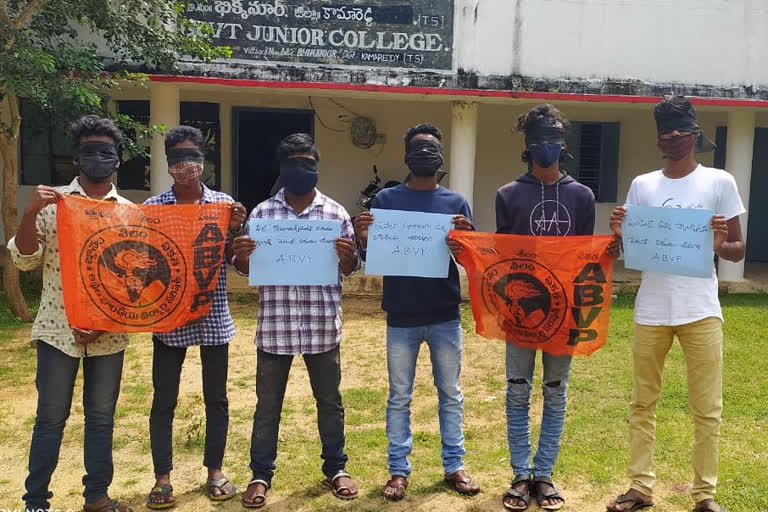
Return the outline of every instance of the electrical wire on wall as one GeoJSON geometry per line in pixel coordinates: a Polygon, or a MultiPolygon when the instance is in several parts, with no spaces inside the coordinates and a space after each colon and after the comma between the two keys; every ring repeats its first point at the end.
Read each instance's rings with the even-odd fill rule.
{"type": "MultiPolygon", "coordinates": [[[[369,117],[360,115],[350,109],[333,98],[327,98],[327,100],[352,116],[345,114],[338,115],[338,120],[349,125],[349,129],[335,129],[330,127],[321,117],[314,105],[312,97],[308,96],[309,104],[322,127],[329,131],[336,133],[341,133],[348,132],[352,143],[355,147],[365,150],[373,148],[380,141],[380,136],[377,130],[375,121],[369,117]]],[[[376,157],[380,156],[384,149],[383,144],[376,157]]]]}
{"type": "Polygon", "coordinates": [[[332,98],[328,98],[329,100],[330,101],[339,107],[351,114],[357,117],[363,117],[358,114],[345,106],[339,102],[332,98]]]}
{"type": "Polygon", "coordinates": [[[326,130],[337,133],[344,133],[348,131],[347,129],[334,129],[328,126],[323,120],[320,116],[317,110],[314,106],[311,95],[308,98],[310,106],[313,111],[315,116],[319,122],[326,130]]]}

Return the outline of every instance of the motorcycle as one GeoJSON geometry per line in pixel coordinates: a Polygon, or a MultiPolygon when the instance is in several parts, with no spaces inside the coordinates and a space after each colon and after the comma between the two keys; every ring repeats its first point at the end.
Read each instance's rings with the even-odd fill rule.
{"type": "Polygon", "coordinates": [[[381,185],[382,181],[378,174],[378,170],[375,164],[373,166],[373,176],[365,188],[361,190],[361,194],[358,203],[364,210],[370,210],[376,195],[383,189],[390,188],[401,184],[401,182],[394,180],[390,180],[381,185]]]}
{"type": "MultiPolygon", "coordinates": [[[[361,192],[360,198],[357,203],[365,210],[370,210],[376,196],[381,190],[397,186],[403,183],[407,183],[410,176],[409,173],[402,182],[395,180],[390,180],[381,185],[381,179],[378,174],[378,170],[375,164],[373,167],[373,176],[361,192]]],[[[448,172],[441,170],[437,172],[437,181],[439,184],[448,172]]]]}

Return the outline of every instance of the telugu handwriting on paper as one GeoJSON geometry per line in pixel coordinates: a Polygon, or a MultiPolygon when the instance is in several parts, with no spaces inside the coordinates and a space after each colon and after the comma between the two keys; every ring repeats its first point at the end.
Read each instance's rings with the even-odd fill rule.
{"type": "Polygon", "coordinates": [[[710,227],[711,218],[714,214],[711,210],[646,207],[630,205],[622,228],[626,267],[638,270],[705,278],[711,277],[713,272],[713,233],[710,227]]]}
{"type": "Polygon", "coordinates": [[[446,237],[452,228],[452,215],[392,210],[373,209],[374,221],[369,231],[366,270],[367,274],[375,275],[444,278],[448,277],[450,254],[446,241],[446,237]]]}
{"type": "Polygon", "coordinates": [[[260,285],[330,285],[338,283],[338,256],[335,249],[335,241],[340,235],[340,221],[302,220],[278,220],[253,218],[249,222],[249,235],[256,243],[256,248],[251,256],[249,266],[249,284],[253,286],[260,285]]]}

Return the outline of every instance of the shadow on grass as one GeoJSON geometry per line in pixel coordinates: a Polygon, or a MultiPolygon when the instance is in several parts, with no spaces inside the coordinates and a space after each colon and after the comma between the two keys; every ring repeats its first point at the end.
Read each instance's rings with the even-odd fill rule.
{"type": "MultiPolygon", "coordinates": [[[[334,499],[327,488],[319,481],[286,495],[280,495],[273,490],[268,493],[266,505],[261,510],[291,512],[302,510],[312,510],[335,511],[350,510],[368,512],[385,510],[399,512],[410,510],[419,510],[421,506],[446,493],[463,498],[467,506],[466,510],[490,510],[500,505],[500,497],[489,495],[462,496],[441,478],[429,485],[410,490],[406,494],[405,498],[399,501],[389,501],[384,498],[382,492],[383,486],[366,486],[360,489],[359,497],[354,500],[334,499]]],[[[238,494],[230,500],[222,502],[209,501],[205,484],[180,494],[175,494],[176,504],[173,510],[210,510],[223,511],[245,510],[240,502],[246,485],[238,486],[238,494]],[[201,508],[201,500],[209,504],[201,508]]],[[[125,497],[120,501],[136,510],[147,510],[146,504],[149,488],[146,493],[140,493],[125,497]]]]}

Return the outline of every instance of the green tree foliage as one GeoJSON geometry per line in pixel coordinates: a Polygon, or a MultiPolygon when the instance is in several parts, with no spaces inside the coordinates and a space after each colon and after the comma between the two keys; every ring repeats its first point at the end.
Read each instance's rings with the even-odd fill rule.
{"type": "MultiPolygon", "coordinates": [[[[54,123],[66,123],[83,114],[96,113],[115,119],[125,132],[144,138],[162,127],[138,125],[128,117],[110,111],[108,102],[111,92],[120,84],[145,84],[148,79],[147,73],[175,73],[181,57],[206,62],[231,55],[229,48],[211,46],[211,26],[186,19],[183,15],[187,3],[183,1],[149,0],[0,0],[0,103],[7,114],[0,119],[0,153],[3,159],[3,220],[6,242],[15,234],[18,222],[16,213],[18,178],[16,151],[20,125],[19,100],[24,100],[45,112],[54,123]]],[[[3,287],[13,313],[24,320],[32,320],[19,288],[18,274],[12,264],[4,264],[3,287]]],[[[131,155],[145,151],[133,140],[127,139],[123,149],[131,155]]]]}

